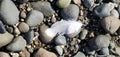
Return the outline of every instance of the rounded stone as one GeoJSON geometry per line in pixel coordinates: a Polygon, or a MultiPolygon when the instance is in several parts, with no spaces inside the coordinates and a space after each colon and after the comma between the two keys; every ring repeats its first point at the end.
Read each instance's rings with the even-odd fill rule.
{"type": "Polygon", "coordinates": [[[114,8],[114,4],[112,3],[105,3],[103,4],[102,4],[98,6],[94,9],[95,14],[99,17],[102,18],[103,17],[110,16],[111,9],[112,11],[114,8]]]}
{"type": "Polygon", "coordinates": [[[95,1],[93,0],[83,0],[83,2],[85,6],[85,7],[90,8],[93,6],[95,1]]]}
{"type": "Polygon", "coordinates": [[[107,48],[102,48],[100,51],[101,54],[103,55],[107,55],[108,57],[109,53],[109,49],[107,48]]]}
{"type": "Polygon", "coordinates": [[[30,57],[30,54],[26,49],[20,52],[20,57],[30,57]]]}
{"type": "Polygon", "coordinates": [[[18,26],[19,31],[23,33],[30,31],[29,30],[29,25],[26,23],[25,22],[21,22],[18,26]]]}
{"type": "Polygon", "coordinates": [[[79,52],[73,57],[86,57],[84,53],[80,52],[79,52]]]}
{"type": "Polygon", "coordinates": [[[0,57],[10,57],[10,55],[9,54],[4,52],[0,52],[0,57]]]}
{"type": "Polygon", "coordinates": [[[101,24],[104,29],[108,32],[112,34],[116,32],[118,29],[120,25],[120,21],[117,17],[111,16],[107,16],[109,17],[105,17],[105,18],[101,20],[101,24]]]}
{"type": "Polygon", "coordinates": [[[47,31],[48,28],[50,28],[44,24],[40,26],[39,30],[40,29],[39,33],[40,33],[40,37],[39,38],[43,43],[50,43],[54,39],[55,35],[53,35],[51,34],[51,31],[47,31]],[[51,36],[52,35],[52,36],[51,36]]]}
{"type": "Polygon", "coordinates": [[[112,9],[114,10],[111,10],[111,16],[113,16],[119,18],[119,14],[117,10],[116,9],[112,9]]]}
{"type": "Polygon", "coordinates": [[[23,11],[20,12],[20,17],[22,18],[26,18],[27,17],[25,12],[23,11]]]}
{"type": "Polygon", "coordinates": [[[67,39],[63,36],[60,35],[56,37],[55,40],[55,44],[58,45],[66,45],[67,44],[66,40],[67,39]]]}
{"type": "Polygon", "coordinates": [[[56,46],[55,49],[59,55],[62,55],[63,53],[63,48],[60,46],[56,46]]]}
{"type": "Polygon", "coordinates": [[[55,53],[48,51],[47,50],[43,48],[39,48],[39,49],[34,55],[34,57],[57,57],[57,55],[55,53]]]}
{"type": "Polygon", "coordinates": [[[83,40],[85,39],[88,33],[88,30],[84,29],[83,29],[80,34],[80,39],[83,40]]]}
{"type": "Polygon", "coordinates": [[[58,0],[56,3],[59,8],[65,8],[69,6],[71,1],[72,0],[58,0]]]}
{"type": "Polygon", "coordinates": [[[19,12],[15,4],[10,0],[3,0],[1,1],[0,2],[0,14],[1,20],[3,20],[6,24],[11,25],[13,25],[17,23],[19,19],[19,12]]]}
{"type": "Polygon", "coordinates": [[[0,41],[0,48],[7,45],[8,44],[12,41],[14,36],[11,34],[7,32],[3,34],[0,34],[0,39],[3,39],[1,40],[0,41]]]}
{"type": "Polygon", "coordinates": [[[64,18],[62,19],[69,20],[77,20],[79,12],[79,7],[78,6],[74,4],[70,4],[69,6],[65,8],[61,11],[61,16],[64,18]]]}
{"type": "Polygon", "coordinates": [[[43,15],[40,11],[34,10],[32,10],[29,14],[27,18],[26,23],[30,26],[35,26],[40,25],[40,24],[43,20],[44,16],[43,15]]]}
{"type": "Polygon", "coordinates": [[[50,3],[48,2],[42,1],[38,1],[36,2],[32,2],[31,5],[33,9],[41,11],[43,14],[43,15],[49,17],[47,16],[52,16],[55,12],[52,8],[50,3]]]}
{"type": "Polygon", "coordinates": [[[7,50],[12,51],[21,51],[21,50],[25,49],[26,43],[26,42],[22,36],[19,36],[15,38],[6,48],[7,50]]]}

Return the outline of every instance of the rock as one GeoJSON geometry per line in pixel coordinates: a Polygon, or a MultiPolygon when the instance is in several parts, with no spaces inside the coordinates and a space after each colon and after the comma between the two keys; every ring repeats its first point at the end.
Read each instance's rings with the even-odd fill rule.
{"type": "Polygon", "coordinates": [[[26,32],[24,37],[27,43],[27,44],[31,44],[33,41],[34,36],[34,32],[35,31],[32,30],[28,31],[27,34],[26,32]]]}
{"type": "Polygon", "coordinates": [[[39,39],[44,43],[50,43],[54,38],[56,34],[52,34],[51,31],[47,31],[47,30],[49,27],[44,24],[40,26],[40,32],[39,30],[40,35],[39,39]]]}
{"type": "Polygon", "coordinates": [[[13,37],[13,35],[7,32],[3,34],[0,34],[0,39],[3,39],[1,40],[0,41],[0,47],[6,46],[8,44],[12,41],[13,37]]]}
{"type": "Polygon", "coordinates": [[[43,15],[49,17],[47,16],[52,16],[55,12],[51,7],[50,3],[48,2],[43,1],[40,1],[36,2],[32,2],[31,5],[33,8],[33,9],[41,11],[43,14],[43,15]]]}
{"type": "Polygon", "coordinates": [[[67,43],[66,42],[66,38],[63,36],[60,35],[56,37],[55,40],[55,44],[58,45],[66,45],[67,43]]]}
{"type": "Polygon", "coordinates": [[[56,46],[55,49],[59,55],[63,55],[63,48],[60,46],[56,46]]]}
{"type": "Polygon", "coordinates": [[[102,4],[98,6],[94,9],[95,14],[99,17],[102,18],[103,17],[110,16],[111,9],[112,11],[114,8],[114,4],[112,3],[105,3],[103,4],[102,4]]]}
{"type": "Polygon", "coordinates": [[[40,48],[34,55],[34,57],[57,57],[56,54],[55,54],[52,52],[46,50],[42,48],[40,48]]]}
{"type": "Polygon", "coordinates": [[[12,52],[10,53],[11,57],[19,57],[19,54],[18,53],[14,53],[12,52]]]}
{"type": "Polygon", "coordinates": [[[84,29],[83,29],[80,34],[80,39],[83,40],[85,39],[87,34],[88,34],[88,30],[84,29]]]}
{"type": "Polygon", "coordinates": [[[83,0],[83,2],[85,6],[85,7],[90,8],[94,5],[95,0],[83,0]]]}
{"type": "Polygon", "coordinates": [[[18,26],[18,30],[19,28],[20,32],[24,33],[29,31],[29,25],[24,22],[21,22],[18,26]]]}
{"type": "Polygon", "coordinates": [[[6,28],[9,33],[13,33],[13,29],[14,31],[13,27],[8,27],[6,28]]]}
{"type": "Polygon", "coordinates": [[[20,12],[20,17],[24,19],[27,17],[25,12],[23,11],[20,12]]]}
{"type": "Polygon", "coordinates": [[[24,40],[22,36],[19,36],[15,38],[6,48],[7,50],[12,51],[20,51],[24,49],[26,45],[26,41],[24,40]]]}
{"type": "Polygon", "coordinates": [[[107,55],[108,57],[109,53],[109,49],[107,48],[102,48],[100,51],[101,54],[103,55],[107,55]]]}
{"type": "Polygon", "coordinates": [[[20,53],[20,57],[30,57],[30,54],[26,49],[21,52],[20,53]]]}
{"type": "Polygon", "coordinates": [[[4,52],[0,52],[0,57],[10,57],[10,55],[9,54],[4,52]]]}
{"type": "Polygon", "coordinates": [[[109,17],[105,17],[102,21],[101,19],[101,24],[104,29],[108,32],[112,34],[115,33],[118,29],[120,25],[118,24],[120,24],[120,20],[116,17],[112,16],[107,16],[109,17]]]}
{"type": "Polygon", "coordinates": [[[24,3],[28,2],[28,0],[15,0],[19,3],[24,3]]]}
{"type": "Polygon", "coordinates": [[[86,57],[84,53],[80,52],[79,52],[73,57],[86,57]]]}
{"type": "Polygon", "coordinates": [[[95,54],[95,50],[91,50],[89,47],[85,47],[85,52],[90,55],[94,55],[95,54]]]}
{"type": "Polygon", "coordinates": [[[51,26],[52,27],[46,30],[53,32],[51,33],[54,34],[53,36],[57,34],[57,33],[61,35],[66,35],[68,37],[72,38],[76,36],[77,34],[78,36],[78,32],[79,33],[81,29],[82,23],[77,21],[70,21],[72,20],[66,21],[67,20],[63,20],[59,21],[55,23],[51,26]],[[77,25],[74,25],[75,24],[77,25]],[[72,29],[72,30],[71,31],[71,29],[72,29]]]}
{"type": "Polygon", "coordinates": [[[6,33],[7,32],[5,26],[2,22],[1,20],[0,23],[0,33],[6,33]]]}
{"type": "Polygon", "coordinates": [[[113,16],[119,18],[119,14],[117,10],[116,9],[112,9],[114,10],[111,10],[111,16],[113,16]]]}
{"type": "Polygon", "coordinates": [[[120,57],[120,47],[115,47],[116,54],[117,53],[120,57]]]}
{"type": "Polygon", "coordinates": [[[80,6],[81,4],[81,0],[73,0],[74,3],[80,6]]]}
{"type": "Polygon", "coordinates": [[[44,17],[42,13],[36,10],[32,10],[29,14],[29,16],[27,18],[26,23],[30,26],[35,26],[40,25],[40,24],[43,20],[44,17]]]}
{"type": "Polygon", "coordinates": [[[19,19],[19,12],[17,8],[14,3],[10,0],[4,0],[0,1],[1,6],[0,4],[0,17],[2,17],[1,20],[3,20],[6,24],[11,25],[13,25],[17,23],[19,19]]]}
{"type": "Polygon", "coordinates": [[[61,16],[64,18],[62,19],[69,20],[77,20],[79,12],[79,7],[78,6],[74,4],[70,4],[69,6],[65,8],[61,11],[61,16]]]}
{"type": "Polygon", "coordinates": [[[109,45],[110,41],[108,36],[104,35],[98,35],[97,37],[93,39],[89,42],[89,46],[95,50],[98,50],[103,48],[107,48],[109,45]]]}
{"type": "Polygon", "coordinates": [[[71,1],[72,0],[58,0],[56,3],[59,8],[65,8],[69,6],[71,1]]]}

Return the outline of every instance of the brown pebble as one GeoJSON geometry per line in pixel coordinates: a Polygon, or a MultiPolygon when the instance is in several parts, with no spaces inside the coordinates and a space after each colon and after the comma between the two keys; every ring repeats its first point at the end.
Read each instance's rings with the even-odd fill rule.
{"type": "Polygon", "coordinates": [[[22,18],[26,18],[26,13],[23,11],[21,11],[20,16],[22,18]]]}
{"type": "Polygon", "coordinates": [[[27,23],[23,22],[22,22],[18,25],[18,29],[21,30],[19,31],[24,33],[29,31],[29,25],[27,23]]]}

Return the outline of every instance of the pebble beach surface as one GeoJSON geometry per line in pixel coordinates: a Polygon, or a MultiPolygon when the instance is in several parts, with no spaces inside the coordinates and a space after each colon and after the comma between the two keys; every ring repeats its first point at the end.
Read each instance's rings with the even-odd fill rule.
{"type": "Polygon", "coordinates": [[[0,0],[0,57],[120,57],[120,0],[0,0]]]}

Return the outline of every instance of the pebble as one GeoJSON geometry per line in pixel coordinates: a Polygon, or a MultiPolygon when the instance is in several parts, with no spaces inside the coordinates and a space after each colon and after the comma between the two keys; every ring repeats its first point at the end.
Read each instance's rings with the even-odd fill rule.
{"type": "Polygon", "coordinates": [[[34,30],[32,30],[28,31],[27,34],[26,32],[24,37],[27,43],[27,44],[31,44],[33,42],[34,34],[34,30]]]}
{"type": "Polygon", "coordinates": [[[90,8],[95,4],[95,2],[94,4],[95,0],[83,0],[83,4],[84,2],[85,7],[90,8]]]}
{"type": "Polygon", "coordinates": [[[14,31],[13,27],[8,27],[6,28],[9,33],[13,33],[13,29],[14,31]]]}
{"type": "Polygon", "coordinates": [[[60,35],[56,37],[55,40],[55,44],[58,45],[66,45],[67,44],[65,36],[60,35]]]}
{"type": "Polygon", "coordinates": [[[24,40],[22,36],[19,36],[15,38],[6,48],[7,50],[12,51],[20,51],[24,49],[26,45],[26,41],[24,40]]]}
{"type": "Polygon", "coordinates": [[[102,18],[108,16],[110,16],[111,9],[112,11],[114,8],[114,4],[112,3],[105,3],[103,4],[102,4],[98,6],[96,6],[96,8],[94,10],[95,14],[99,17],[102,18]]]}
{"type": "Polygon", "coordinates": [[[85,54],[79,51],[74,57],[86,57],[85,54]]]}
{"type": "Polygon", "coordinates": [[[25,22],[21,22],[18,26],[19,31],[23,33],[30,31],[29,30],[29,25],[26,23],[25,22]]]}
{"type": "Polygon", "coordinates": [[[0,17],[2,17],[2,19],[5,23],[9,25],[13,25],[17,23],[19,19],[19,12],[17,8],[14,3],[10,0],[3,0],[1,1],[0,10],[0,17]],[[12,17],[11,18],[11,16],[12,16],[12,17]]]}
{"type": "Polygon", "coordinates": [[[88,34],[88,30],[84,29],[83,29],[80,34],[80,39],[83,40],[85,39],[87,34],[88,34]]]}
{"type": "Polygon", "coordinates": [[[30,57],[30,54],[26,49],[20,52],[20,57],[30,57]]]}
{"type": "Polygon", "coordinates": [[[38,49],[37,53],[34,54],[34,57],[57,57],[57,55],[55,53],[48,51],[47,50],[43,48],[39,48],[39,51],[38,49]]]}
{"type": "Polygon", "coordinates": [[[55,49],[59,55],[63,55],[63,48],[60,46],[55,46],[55,49]]]}
{"type": "Polygon", "coordinates": [[[116,54],[117,53],[120,57],[120,47],[115,47],[116,54]]]}
{"type": "Polygon", "coordinates": [[[49,43],[54,39],[55,35],[53,36],[51,36],[51,32],[47,31],[49,32],[46,31],[49,27],[44,24],[42,25],[41,25],[39,29],[40,29],[39,33],[40,35],[39,39],[44,43],[49,43]]]}
{"type": "Polygon", "coordinates": [[[4,33],[7,32],[5,26],[2,22],[1,20],[0,23],[0,33],[4,33]]]}
{"type": "Polygon", "coordinates": [[[9,54],[4,52],[0,52],[0,57],[10,57],[10,55],[9,54]]]}
{"type": "Polygon", "coordinates": [[[29,26],[35,26],[40,25],[40,24],[43,20],[44,16],[43,15],[40,11],[34,10],[33,10],[29,13],[29,17],[28,15],[26,22],[29,26]]]}
{"type": "Polygon", "coordinates": [[[105,35],[99,35],[95,38],[94,38],[88,43],[90,47],[91,48],[95,50],[98,50],[102,48],[107,48],[109,46],[110,42],[109,37],[105,35]]]}
{"type": "Polygon", "coordinates": [[[100,51],[101,54],[104,55],[108,56],[109,54],[109,49],[107,48],[102,48],[100,51]]]}
{"type": "Polygon", "coordinates": [[[105,17],[102,21],[101,19],[101,24],[102,26],[107,32],[112,34],[116,32],[118,29],[120,25],[118,24],[120,24],[120,20],[116,17],[112,16],[107,16],[109,17],[105,17]]]}
{"type": "Polygon", "coordinates": [[[28,0],[15,0],[20,3],[24,3],[28,2],[28,0]]]}
{"type": "Polygon", "coordinates": [[[47,16],[52,16],[55,12],[52,8],[49,2],[41,1],[37,1],[39,2],[32,2],[31,5],[33,9],[41,11],[43,14],[43,15],[49,17],[47,16]]]}
{"type": "Polygon", "coordinates": [[[71,0],[58,0],[56,3],[59,8],[65,8],[69,6],[71,2],[71,0]]]}
{"type": "Polygon", "coordinates": [[[0,34],[0,39],[3,39],[1,40],[0,41],[0,48],[7,45],[8,44],[12,41],[13,37],[13,35],[7,32],[3,34],[0,34]]]}
{"type": "Polygon", "coordinates": [[[91,50],[89,47],[85,47],[85,52],[90,55],[94,55],[95,54],[95,50],[91,50]]]}
{"type": "Polygon", "coordinates": [[[25,12],[23,11],[20,12],[20,17],[25,19],[27,16],[25,12]]]}
{"type": "Polygon", "coordinates": [[[111,16],[113,16],[119,18],[119,14],[117,10],[116,9],[112,9],[114,10],[111,10],[111,16]]]}
{"type": "Polygon", "coordinates": [[[80,6],[81,4],[81,0],[73,0],[74,3],[80,6]]]}
{"type": "Polygon", "coordinates": [[[62,16],[64,20],[77,20],[79,12],[79,7],[78,6],[74,4],[70,4],[68,7],[64,8],[61,12],[61,16],[62,16]]]}

